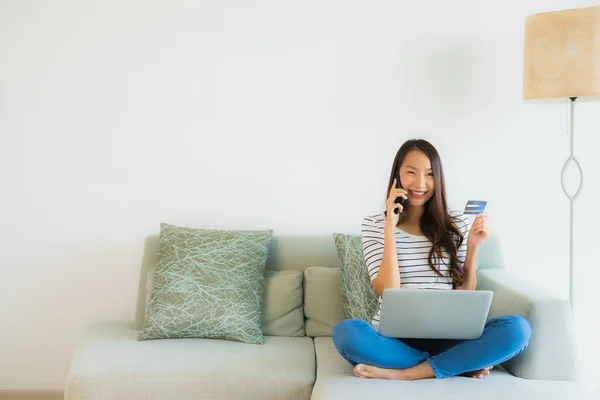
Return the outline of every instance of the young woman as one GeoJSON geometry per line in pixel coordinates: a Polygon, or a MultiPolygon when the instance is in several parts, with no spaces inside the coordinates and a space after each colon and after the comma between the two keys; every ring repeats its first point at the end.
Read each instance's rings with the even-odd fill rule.
{"type": "Polygon", "coordinates": [[[362,234],[364,257],[374,290],[379,294],[379,310],[371,322],[355,319],[344,320],[334,327],[332,337],[338,352],[354,366],[354,374],[361,378],[413,380],[427,378],[443,378],[459,375],[483,378],[493,366],[508,360],[525,350],[531,335],[531,327],[526,319],[517,315],[500,316],[487,321],[482,336],[474,340],[402,339],[384,337],[377,334],[382,294],[385,288],[408,288],[454,290],[475,290],[477,284],[476,267],[479,246],[489,235],[487,213],[477,215],[470,227],[467,219],[459,212],[450,212],[447,207],[445,183],[440,157],[435,147],[425,140],[409,140],[401,146],[395,157],[387,189],[386,211],[363,219],[362,234]],[[398,196],[406,199],[404,206],[394,202],[398,196]],[[396,172],[398,172],[402,188],[396,188],[396,172]]]}

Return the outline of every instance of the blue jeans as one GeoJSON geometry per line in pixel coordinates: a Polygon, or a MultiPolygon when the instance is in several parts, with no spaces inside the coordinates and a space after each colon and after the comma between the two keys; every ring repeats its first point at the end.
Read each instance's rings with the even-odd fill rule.
{"type": "Polygon", "coordinates": [[[348,319],[340,322],[333,328],[332,339],[341,356],[354,365],[358,363],[392,369],[403,369],[415,366],[427,360],[437,378],[444,378],[497,365],[514,357],[527,348],[531,334],[531,327],[526,319],[518,315],[507,315],[490,319],[486,324],[482,335],[479,339],[467,340],[433,339],[399,339],[380,336],[369,322],[358,319],[348,319]]]}

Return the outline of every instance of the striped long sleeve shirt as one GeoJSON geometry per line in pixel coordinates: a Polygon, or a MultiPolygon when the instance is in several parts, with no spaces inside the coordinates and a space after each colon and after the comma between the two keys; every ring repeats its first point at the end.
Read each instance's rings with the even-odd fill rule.
{"type": "MultiPolygon", "coordinates": [[[[449,273],[450,259],[446,251],[442,251],[443,259],[433,258],[434,265],[444,276],[440,277],[429,267],[428,256],[433,244],[427,237],[410,234],[396,227],[395,235],[399,269],[401,281],[401,288],[435,289],[452,290],[452,279],[449,273]]],[[[384,246],[384,234],[385,216],[383,212],[376,215],[365,217],[362,223],[361,231],[364,257],[367,271],[372,281],[376,278],[382,261],[384,246]]],[[[464,235],[464,240],[458,251],[459,267],[463,269],[466,256],[466,246],[470,224],[468,217],[459,212],[449,211],[450,215],[454,220],[457,227],[464,235]]],[[[379,307],[371,322],[373,326],[378,326],[381,309],[381,297],[379,297],[379,307]]]]}

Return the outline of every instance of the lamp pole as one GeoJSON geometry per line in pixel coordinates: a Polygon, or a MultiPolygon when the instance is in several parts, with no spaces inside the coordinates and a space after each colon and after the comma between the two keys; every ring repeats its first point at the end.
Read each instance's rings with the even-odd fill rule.
{"type": "Polygon", "coordinates": [[[569,255],[569,298],[572,311],[574,311],[574,241],[573,237],[574,231],[574,202],[580,191],[583,184],[583,171],[581,166],[574,154],[574,113],[576,97],[569,97],[569,118],[570,150],[570,154],[563,166],[561,173],[561,182],[562,190],[568,198],[570,203],[570,227],[569,232],[570,236],[569,255]],[[566,188],[565,179],[566,170],[571,163],[575,164],[578,170],[579,176],[579,183],[574,195],[569,194],[566,188]]]}

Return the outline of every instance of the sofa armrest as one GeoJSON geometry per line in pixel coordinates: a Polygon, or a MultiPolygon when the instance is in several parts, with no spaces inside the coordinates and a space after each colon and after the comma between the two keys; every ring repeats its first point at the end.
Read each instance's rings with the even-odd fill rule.
{"type": "Polygon", "coordinates": [[[570,303],[555,296],[511,274],[505,269],[500,268],[477,271],[477,290],[490,290],[494,292],[494,296],[490,310],[489,318],[502,315],[515,314],[525,317],[529,322],[532,328],[532,334],[528,348],[520,354],[502,365],[515,376],[528,379],[557,380],[564,380],[575,381],[579,380],[577,354],[575,344],[574,327],[570,303]]]}

